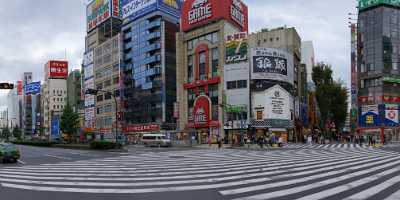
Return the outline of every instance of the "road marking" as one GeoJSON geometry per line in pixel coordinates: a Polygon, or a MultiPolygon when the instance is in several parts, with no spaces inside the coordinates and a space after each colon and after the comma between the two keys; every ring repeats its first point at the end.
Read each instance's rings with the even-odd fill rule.
{"type": "Polygon", "coordinates": [[[17,160],[17,162],[23,165],[27,164],[24,162],[25,161],[17,160]]]}
{"type": "Polygon", "coordinates": [[[45,156],[59,159],[66,160],[71,160],[71,158],[70,158],[59,156],[47,154],[45,154],[45,156]]]}

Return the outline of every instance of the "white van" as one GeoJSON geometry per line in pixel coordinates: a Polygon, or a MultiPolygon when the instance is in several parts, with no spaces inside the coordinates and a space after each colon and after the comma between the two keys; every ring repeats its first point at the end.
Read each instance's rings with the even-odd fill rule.
{"type": "Polygon", "coordinates": [[[160,147],[170,147],[171,145],[171,140],[167,138],[164,134],[144,134],[141,140],[144,146],[147,147],[155,147],[153,146],[160,147]]]}

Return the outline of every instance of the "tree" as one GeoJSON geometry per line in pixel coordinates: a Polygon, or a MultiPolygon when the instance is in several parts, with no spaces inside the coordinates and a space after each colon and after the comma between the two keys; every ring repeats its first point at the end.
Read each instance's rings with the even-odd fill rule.
{"type": "Polygon", "coordinates": [[[11,132],[10,132],[9,128],[5,127],[7,128],[3,128],[2,133],[2,138],[6,140],[7,141],[8,141],[10,136],[11,136],[11,132]]]}
{"type": "Polygon", "coordinates": [[[21,140],[22,133],[21,129],[17,126],[13,128],[12,132],[13,138],[14,136],[17,140],[21,140]]]}
{"type": "Polygon", "coordinates": [[[312,78],[316,86],[316,97],[318,105],[320,110],[321,116],[321,126],[325,127],[326,122],[330,121],[335,123],[337,129],[341,129],[344,125],[346,118],[348,107],[348,92],[342,81],[334,81],[332,76],[333,72],[331,66],[327,64],[323,63],[318,63],[313,69],[312,78]]]}
{"type": "Polygon", "coordinates": [[[63,113],[61,117],[61,121],[60,128],[63,133],[67,135],[69,140],[71,140],[73,136],[75,136],[78,132],[80,128],[79,115],[79,114],[73,111],[71,106],[68,103],[67,106],[64,108],[63,113]]]}

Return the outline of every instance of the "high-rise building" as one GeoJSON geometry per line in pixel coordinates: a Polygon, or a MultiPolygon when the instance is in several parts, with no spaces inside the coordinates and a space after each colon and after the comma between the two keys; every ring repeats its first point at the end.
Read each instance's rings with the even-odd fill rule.
{"type": "Polygon", "coordinates": [[[264,29],[256,33],[250,34],[249,39],[249,44],[251,49],[252,73],[251,79],[253,83],[251,87],[252,108],[253,116],[252,125],[256,130],[257,136],[267,135],[281,137],[289,141],[300,141],[303,139],[302,132],[302,119],[307,119],[306,109],[303,108],[307,106],[306,67],[301,64],[301,39],[295,28],[280,27],[275,29],[264,29]],[[276,105],[271,106],[273,102],[280,102],[280,106],[276,105]]]}
{"type": "MultiPolygon", "coordinates": [[[[178,129],[183,133],[185,133],[184,137],[196,137],[200,143],[206,143],[209,139],[214,141],[219,137],[224,137],[228,141],[228,136],[224,131],[224,116],[225,114],[223,105],[227,103],[224,99],[224,70],[226,50],[226,44],[225,40],[228,36],[240,32],[248,32],[248,10],[246,5],[240,0],[228,0],[224,1],[216,0],[201,1],[195,0],[187,0],[183,2],[181,18],[181,30],[177,35],[177,44],[176,48],[177,68],[176,78],[177,84],[177,97],[178,129]]],[[[244,83],[247,77],[237,77],[241,79],[231,77],[230,81],[234,81],[236,87],[238,82],[242,89],[248,86],[244,83]]],[[[226,132],[231,132],[236,135],[234,130],[226,132]]]]}
{"type": "Polygon", "coordinates": [[[379,141],[388,140],[399,140],[399,134],[398,130],[399,124],[398,112],[400,100],[400,39],[400,2],[387,0],[375,1],[359,0],[357,56],[358,100],[359,112],[359,133],[365,136],[375,136],[379,141]]]}
{"type": "Polygon", "coordinates": [[[115,135],[116,109],[121,111],[119,99],[120,95],[120,35],[119,33],[98,46],[94,50],[94,81],[95,89],[99,90],[98,94],[95,96],[96,106],[96,128],[99,133],[101,133],[101,138],[106,139],[115,140],[115,135]],[[116,98],[116,102],[114,98],[116,98]]]}
{"type": "Polygon", "coordinates": [[[82,82],[81,78],[81,73],[79,69],[78,69],[71,71],[68,76],[67,81],[67,96],[68,100],[67,103],[72,107],[73,111],[78,113],[79,111],[83,109],[84,103],[82,99],[82,95],[81,82],[82,82]]]}
{"type": "Polygon", "coordinates": [[[43,126],[45,135],[50,139],[55,139],[61,137],[60,126],[60,121],[63,110],[67,103],[67,87],[68,67],[68,61],[59,61],[51,60],[46,63],[44,67],[45,78],[42,91],[42,104],[43,126]]]}
{"type": "Polygon", "coordinates": [[[134,0],[121,0],[123,21],[122,38],[123,43],[122,47],[123,77],[123,113],[124,125],[123,130],[129,137],[132,142],[139,138],[138,132],[147,132],[162,130],[174,130],[176,126],[173,114],[174,104],[176,101],[176,45],[175,33],[179,31],[179,25],[181,0],[162,0],[146,1],[139,6],[135,6],[138,1],[134,0]]]}
{"type": "Polygon", "coordinates": [[[313,43],[312,41],[305,41],[301,43],[301,63],[302,63],[306,65],[307,77],[307,83],[312,82],[312,70],[315,64],[315,55],[313,43]]]}
{"type": "MultiPolygon", "coordinates": [[[[87,32],[83,67],[82,69],[84,76],[82,88],[85,90],[90,89],[99,89],[104,87],[95,88],[95,84],[102,85],[108,85],[106,89],[110,92],[119,91],[113,81],[119,81],[119,58],[120,54],[119,49],[120,46],[119,35],[122,23],[121,19],[120,0],[109,0],[93,1],[88,4],[86,13],[87,17],[87,32]]],[[[98,139],[102,139],[107,138],[112,139],[115,135],[112,130],[115,119],[115,107],[113,99],[107,94],[103,92],[99,92],[97,96],[86,94],[84,98],[85,110],[84,132],[89,133],[95,133],[98,139]]]]}
{"type": "Polygon", "coordinates": [[[31,136],[33,132],[32,131],[32,97],[30,94],[26,94],[26,86],[30,84],[32,82],[33,76],[32,72],[24,72],[23,75],[23,84],[22,103],[22,121],[21,119],[22,125],[22,131],[23,135],[27,136],[31,136]]]}
{"type": "Polygon", "coordinates": [[[21,98],[22,92],[19,87],[19,84],[22,84],[22,82],[18,81],[15,88],[7,93],[7,101],[8,115],[7,117],[9,121],[8,120],[8,125],[10,128],[17,127],[21,128],[20,125],[20,111],[19,102],[21,98]]]}

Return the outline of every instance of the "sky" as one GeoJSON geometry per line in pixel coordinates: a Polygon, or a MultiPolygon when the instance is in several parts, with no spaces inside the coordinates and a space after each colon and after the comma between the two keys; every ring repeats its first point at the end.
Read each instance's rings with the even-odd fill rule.
{"type": "MultiPolygon", "coordinates": [[[[15,81],[21,79],[23,72],[33,72],[34,81],[43,80],[43,66],[49,59],[68,59],[71,68],[79,68],[84,50],[86,30],[85,15],[85,4],[88,0],[15,0],[11,1],[1,0],[0,11],[0,81],[15,81]]],[[[290,27],[295,27],[303,41],[313,40],[317,61],[323,61],[332,65],[335,78],[344,80],[347,85],[350,81],[350,31],[348,27],[348,12],[356,13],[356,0],[247,0],[243,0],[249,7],[249,26],[251,33],[264,28],[273,28],[285,26],[290,27]]]]}

